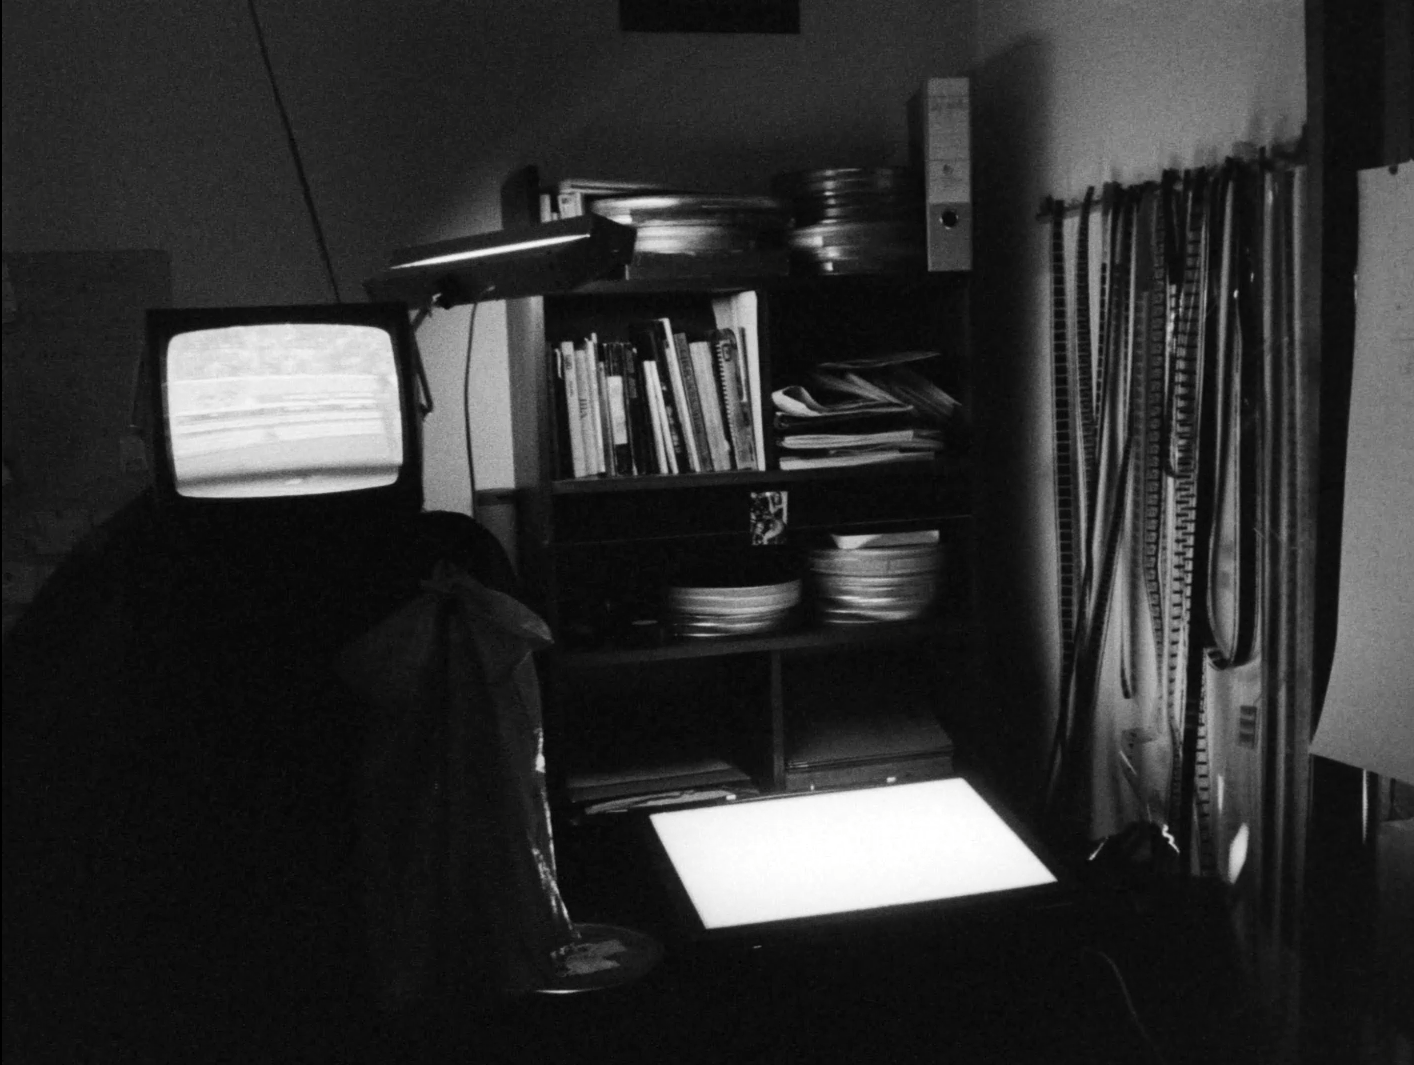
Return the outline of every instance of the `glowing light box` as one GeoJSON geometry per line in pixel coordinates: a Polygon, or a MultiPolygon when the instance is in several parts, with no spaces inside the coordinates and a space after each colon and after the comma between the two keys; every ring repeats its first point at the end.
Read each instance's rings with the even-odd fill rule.
{"type": "Polygon", "coordinates": [[[875,788],[812,794],[653,813],[649,819],[704,928],[713,930],[917,904],[1056,884],[1057,879],[1035,853],[965,779],[953,778],[875,788]]]}

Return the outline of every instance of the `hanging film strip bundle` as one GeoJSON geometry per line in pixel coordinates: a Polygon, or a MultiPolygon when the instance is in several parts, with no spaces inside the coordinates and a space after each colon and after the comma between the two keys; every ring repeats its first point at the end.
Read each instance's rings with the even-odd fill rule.
{"type": "Polygon", "coordinates": [[[1050,761],[1045,804],[1053,826],[1096,838],[1143,820],[1169,828],[1195,871],[1212,874],[1216,866],[1208,745],[1212,715],[1237,711],[1209,694],[1213,676],[1234,675],[1260,655],[1264,515],[1276,504],[1280,425],[1294,322],[1293,208],[1301,172],[1260,160],[1164,174],[1157,182],[1089,190],[1077,204],[1049,203],[1043,217],[1050,223],[1053,391],[1061,649],[1058,721],[1050,761]]]}

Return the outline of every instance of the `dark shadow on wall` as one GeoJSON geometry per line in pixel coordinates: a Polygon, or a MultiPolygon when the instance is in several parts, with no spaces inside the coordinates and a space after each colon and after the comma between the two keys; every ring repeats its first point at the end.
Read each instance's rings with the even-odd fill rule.
{"type": "Polygon", "coordinates": [[[980,467],[977,472],[978,563],[980,619],[985,637],[978,749],[1016,810],[1030,811],[1039,792],[1041,759],[1054,713],[1055,694],[1048,664],[1048,641],[1054,640],[1053,593],[1035,578],[1053,528],[1050,504],[1049,448],[1037,455],[1032,442],[1050,437],[1050,398],[1037,384],[1036,360],[1048,357],[1032,339],[1043,334],[1036,319],[1048,311],[1032,296],[1045,263],[1037,260],[1036,205],[1041,194],[1039,164],[1046,154],[1045,107],[1053,62],[1049,44],[1027,36],[981,64],[974,73],[973,100],[974,185],[976,203],[974,333],[974,406],[980,467]]]}

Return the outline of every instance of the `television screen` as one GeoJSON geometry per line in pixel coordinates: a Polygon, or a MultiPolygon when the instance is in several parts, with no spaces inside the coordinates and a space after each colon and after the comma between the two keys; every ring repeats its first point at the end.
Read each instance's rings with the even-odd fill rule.
{"type": "Polygon", "coordinates": [[[407,490],[414,478],[420,502],[420,467],[416,460],[416,424],[411,414],[410,344],[405,308],[386,305],[315,305],[298,307],[205,309],[151,312],[149,320],[159,423],[154,458],[167,495],[179,500],[277,500],[308,496],[359,496],[407,490]]]}
{"type": "Polygon", "coordinates": [[[703,928],[711,930],[845,914],[1055,885],[1057,878],[1027,844],[965,779],[954,778],[866,789],[818,793],[653,813],[649,819],[703,928]]]}
{"type": "Polygon", "coordinates": [[[391,335],[378,327],[344,323],[287,322],[194,330],[173,336],[168,349],[165,401],[176,490],[180,495],[241,497],[334,492],[390,485],[396,480],[403,461],[400,389],[391,335]]]}

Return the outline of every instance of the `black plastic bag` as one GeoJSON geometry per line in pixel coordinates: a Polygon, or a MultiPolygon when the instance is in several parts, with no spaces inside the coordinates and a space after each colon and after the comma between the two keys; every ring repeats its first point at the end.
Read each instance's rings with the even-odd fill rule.
{"type": "Polygon", "coordinates": [[[546,623],[516,599],[488,588],[452,564],[439,563],[421,595],[346,647],[339,660],[339,675],[369,706],[362,768],[361,863],[375,1002],[392,1010],[449,996],[461,1003],[483,1002],[549,985],[556,972],[556,960],[574,941],[573,926],[558,890],[545,781],[539,688],[532,653],[552,642],[546,623]]]}

